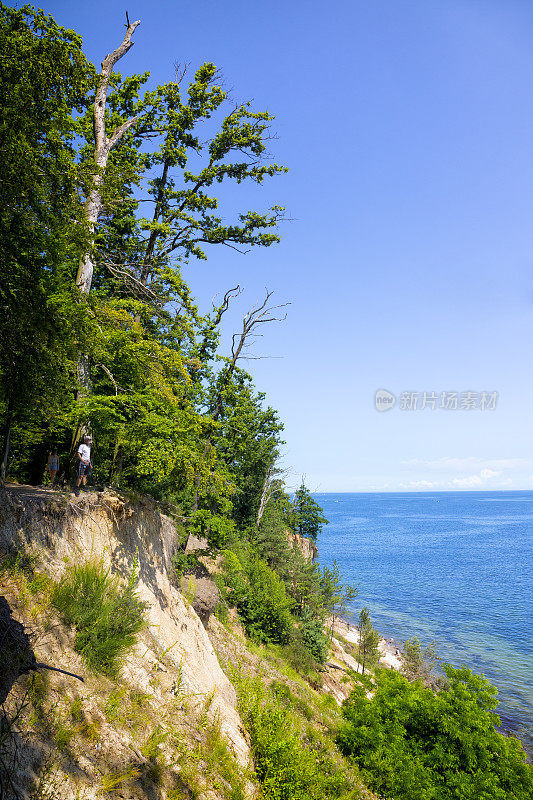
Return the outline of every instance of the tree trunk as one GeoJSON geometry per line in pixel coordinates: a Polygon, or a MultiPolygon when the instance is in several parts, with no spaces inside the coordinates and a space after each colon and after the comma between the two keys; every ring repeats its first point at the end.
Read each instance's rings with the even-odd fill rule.
{"type": "MultiPolygon", "coordinates": [[[[148,242],[143,262],[140,279],[142,284],[146,284],[152,267],[152,262],[156,243],[160,233],[156,230],[152,230],[148,242]]],[[[161,215],[162,207],[164,196],[164,192],[168,179],[169,160],[165,159],[155,207],[153,217],[153,223],[157,223],[161,215]]]]}
{"type": "Polygon", "coordinates": [[[13,417],[13,402],[11,398],[9,398],[8,402],[6,418],[4,429],[2,453],[2,460],[0,468],[0,485],[4,486],[6,477],[8,459],[9,455],[10,441],[13,417]]]}
{"type": "Polygon", "coordinates": [[[85,212],[89,233],[89,244],[85,253],[80,258],[76,284],[82,293],[86,294],[90,292],[94,270],[94,231],[103,206],[101,192],[110,152],[137,120],[136,116],[132,117],[114,130],[111,136],[107,136],[105,126],[105,113],[109,81],[115,64],[124,56],[133,45],[131,38],[140,21],[136,21],[128,25],[125,37],[121,45],[104,59],[96,93],[93,115],[93,121],[95,144],[94,158],[96,171],[93,180],[93,184],[85,205],[85,212]]]}
{"type": "MultiPolygon", "coordinates": [[[[105,125],[105,113],[109,82],[115,64],[134,45],[130,38],[141,21],[137,21],[129,24],[122,44],[104,59],[96,93],[93,115],[93,123],[95,143],[94,157],[95,169],[91,190],[85,204],[85,216],[89,233],[87,249],[80,258],[76,281],[76,285],[82,294],[88,294],[91,288],[94,271],[94,235],[99,216],[103,208],[102,189],[110,152],[137,120],[135,116],[129,119],[107,136],[105,125]]],[[[85,353],[78,356],[77,373],[78,385],[77,400],[90,394],[92,388],[89,359],[85,353]]],[[[80,423],[73,434],[71,445],[71,461],[76,443],[88,430],[86,423],[80,423]]]]}
{"type": "Polygon", "coordinates": [[[262,517],[266,507],[272,495],[273,484],[272,483],[272,468],[268,468],[264,481],[262,494],[259,508],[256,521],[256,527],[259,528],[262,517]]]}

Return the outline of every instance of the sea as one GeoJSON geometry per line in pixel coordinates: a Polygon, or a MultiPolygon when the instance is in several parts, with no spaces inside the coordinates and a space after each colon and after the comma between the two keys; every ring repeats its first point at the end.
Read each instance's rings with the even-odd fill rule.
{"type": "Polygon", "coordinates": [[[483,674],[498,688],[500,728],[520,738],[531,759],[533,747],[533,491],[474,492],[368,493],[317,493],[312,496],[321,506],[328,521],[318,536],[319,564],[330,567],[336,559],[344,582],[358,585],[358,596],[349,604],[347,620],[355,623],[362,607],[367,607],[374,625],[383,636],[400,644],[416,634],[424,645],[434,641],[441,660],[483,674]]]}

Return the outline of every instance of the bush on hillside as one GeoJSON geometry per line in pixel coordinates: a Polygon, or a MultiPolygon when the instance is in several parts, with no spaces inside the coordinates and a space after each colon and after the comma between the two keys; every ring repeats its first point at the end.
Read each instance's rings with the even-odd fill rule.
{"type": "MultiPolygon", "coordinates": [[[[239,696],[239,707],[249,733],[257,777],[261,788],[261,797],[265,800],[359,800],[361,794],[358,787],[353,785],[353,776],[348,774],[345,763],[338,762],[320,746],[319,738],[309,727],[305,732],[299,729],[298,719],[301,702],[296,702],[290,691],[275,681],[272,695],[259,678],[247,678],[241,675],[233,677],[239,696]]],[[[312,716],[312,709],[305,709],[305,717],[312,716]]]]}
{"type": "Polygon", "coordinates": [[[145,625],[144,613],[146,606],[139,598],[135,588],[137,578],[135,569],[127,584],[121,584],[118,576],[110,574],[101,561],[70,566],[52,593],[52,600],[66,623],[76,627],[75,649],[84,659],[89,667],[112,677],[116,677],[123,657],[135,642],[136,636],[145,625]]]}
{"type": "Polygon", "coordinates": [[[353,758],[363,772],[370,788],[381,795],[403,800],[531,800],[533,789],[533,773],[525,761],[525,755],[517,739],[505,737],[494,730],[500,719],[491,711],[497,706],[497,690],[484,677],[475,675],[468,669],[457,669],[445,664],[444,669],[450,687],[436,694],[418,682],[411,683],[395,671],[376,670],[378,687],[372,700],[368,698],[363,688],[357,688],[343,705],[344,723],[337,736],[337,743],[343,753],[353,758]]]}
{"type": "Polygon", "coordinates": [[[326,662],[329,650],[329,637],[325,631],[321,620],[310,615],[306,615],[302,620],[300,626],[300,632],[303,645],[317,663],[322,665],[326,662]]]}

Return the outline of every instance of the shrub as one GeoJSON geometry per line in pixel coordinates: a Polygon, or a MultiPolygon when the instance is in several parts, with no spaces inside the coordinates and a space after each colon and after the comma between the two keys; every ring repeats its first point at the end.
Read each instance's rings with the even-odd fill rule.
{"type": "Polygon", "coordinates": [[[236,607],[248,635],[257,641],[283,644],[289,641],[294,624],[290,610],[293,601],[287,595],[284,583],[265,561],[252,554],[241,553],[241,558],[246,558],[247,562],[246,567],[241,566],[241,562],[232,550],[225,550],[224,555],[224,576],[225,590],[221,594],[225,602],[236,607]]]}
{"type": "Polygon", "coordinates": [[[329,638],[325,631],[321,620],[307,615],[302,620],[300,627],[302,641],[304,646],[318,664],[323,664],[326,662],[329,650],[329,638]]]}
{"type": "Polygon", "coordinates": [[[240,710],[249,732],[257,777],[261,786],[261,797],[265,800],[342,800],[353,800],[360,795],[352,786],[343,764],[338,764],[313,741],[307,741],[298,728],[292,693],[281,690],[279,683],[274,686],[275,697],[271,696],[259,679],[250,679],[241,675],[236,680],[239,696],[240,710]]]}
{"type": "Polygon", "coordinates": [[[75,650],[81,654],[90,668],[97,670],[111,677],[117,677],[121,660],[134,643],[137,635],[145,625],[144,612],[146,606],[139,598],[135,589],[136,569],[126,584],[121,584],[119,578],[105,569],[102,562],[89,562],[79,566],[71,566],[52,593],[52,601],[60,612],[65,622],[76,626],[75,650]]]}
{"type": "Polygon", "coordinates": [[[273,570],[261,559],[254,559],[249,566],[247,577],[248,585],[242,586],[237,590],[235,599],[238,610],[249,635],[259,641],[273,642],[281,644],[288,642],[293,625],[293,620],[290,611],[292,600],[286,595],[285,586],[273,570]]]}
{"type": "Polygon", "coordinates": [[[175,581],[178,586],[183,575],[189,572],[194,572],[199,566],[198,554],[194,552],[186,553],[183,551],[177,551],[174,555],[172,561],[174,571],[175,581]]]}
{"type": "Polygon", "coordinates": [[[337,736],[338,745],[343,753],[352,757],[363,771],[372,790],[397,800],[530,800],[533,790],[533,775],[517,740],[504,737],[494,729],[499,720],[491,711],[496,705],[497,690],[482,676],[473,675],[471,671],[444,665],[444,671],[450,682],[449,688],[436,694],[418,682],[412,683],[393,671],[377,670],[378,687],[373,699],[369,700],[363,688],[357,688],[343,706],[344,723],[337,736]]]}
{"type": "Polygon", "coordinates": [[[297,674],[308,680],[310,675],[316,670],[317,664],[311,653],[304,644],[302,637],[301,630],[297,628],[293,628],[290,640],[283,650],[283,657],[297,674]]]}

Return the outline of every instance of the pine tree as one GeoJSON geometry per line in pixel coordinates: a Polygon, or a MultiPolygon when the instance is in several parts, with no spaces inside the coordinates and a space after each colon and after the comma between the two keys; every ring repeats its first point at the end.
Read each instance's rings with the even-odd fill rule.
{"type": "Polygon", "coordinates": [[[317,538],[324,524],[328,524],[328,520],[324,516],[323,511],[319,504],[313,499],[310,492],[303,482],[295,494],[294,500],[295,518],[295,526],[294,531],[300,535],[316,541],[317,538]]]}
{"type": "Polygon", "coordinates": [[[359,641],[358,654],[359,660],[362,666],[362,672],[364,675],[365,667],[375,666],[378,660],[379,654],[378,648],[380,639],[378,631],[373,628],[370,618],[369,612],[367,608],[363,608],[360,613],[358,624],[359,641]]]}

